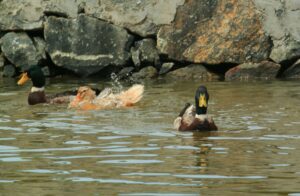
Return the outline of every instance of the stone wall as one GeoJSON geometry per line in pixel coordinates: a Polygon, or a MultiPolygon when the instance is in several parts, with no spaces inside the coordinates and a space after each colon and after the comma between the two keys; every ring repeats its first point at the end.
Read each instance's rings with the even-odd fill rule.
{"type": "Polygon", "coordinates": [[[81,76],[105,73],[109,70],[122,73],[122,77],[131,75],[154,78],[162,74],[168,76],[178,73],[189,78],[192,69],[193,78],[206,80],[208,75],[220,76],[208,78],[232,80],[246,79],[243,73],[247,73],[247,79],[273,79],[277,77],[290,78],[291,66],[296,70],[299,63],[294,63],[300,58],[300,0],[294,0],[149,0],[145,1],[137,0],[119,1],[114,0],[0,0],[0,69],[6,77],[14,74],[6,74],[4,70],[9,70],[16,74],[32,65],[37,64],[54,68],[62,68],[81,76]],[[289,70],[289,74],[285,74],[285,70],[289,70]],[[186,70],[187,74],[181,74],[186,70]]]}

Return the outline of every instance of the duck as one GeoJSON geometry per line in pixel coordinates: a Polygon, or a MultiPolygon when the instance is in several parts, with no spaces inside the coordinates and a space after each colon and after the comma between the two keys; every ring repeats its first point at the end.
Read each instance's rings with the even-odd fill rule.
{"type": "Polygon", "coordinates": [[[144,86],[140,84],[134,84],[134,85],[129,88],[129,89],[122,91],[119,93],[114,93],[111,88],[106,88],[98,95],[96,95],[94,91],[88,86],[83,86],[79,88],[76,97],[70,102],[69,107],[70,108],[74,108],[82,110],[101,110],[119,108],[125,108],[130,107],[134,105],[142,99],[144,91],[144,86]]]}
{"type": "MultiPolygon", "coordinates": [[[[46,95],[45,90],[46,78],[40,66],[36,65],[32,65],[34,66],[31,66],[23,72],[20,76],[20,78],[17,83],[19,85],[24,85],[27,81],[31,80],[32,84],[32,86],[28,96],[28,104],[30,105],[34,105],[42,103],[59,104],[66,104],[70,102],[72,98],[74,98],[77,93],[77,90],[71,90],[58,93],[51,95],[46,95]]],[[[96,94],[97,94],[101,93],[99,89],[94,89],[96,94]]]]}
{"type": "Polygon", "coordinates": [[[187,102],[176,118],[173,124],[175,129],[179,131],[214,131],[218,130],[218,128],[214,122],[213,118],[209,115],[207,113],[209,96],[207,88],[202,85],[197,88],[197,89],[195,93],[195,106],[187,102]]]}

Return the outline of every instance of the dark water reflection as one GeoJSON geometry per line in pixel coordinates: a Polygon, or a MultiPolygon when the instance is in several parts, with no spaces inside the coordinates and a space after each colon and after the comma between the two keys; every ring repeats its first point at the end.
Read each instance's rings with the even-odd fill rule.
{"type": "MultiPolygon", "coordinates": [[[[279,194],[300,195],[300,152],[300,122],[299,118],[300,88],[298,81],[284,81],[245,83],[234,83],[216,82],[206,83],[211,95],[209,113],[213,115],[220,131],[207,133],[176,132],[172,128],[172,121],[186,101],[193,101],[194,91],[199,84],[192,82],[173,82],[161,80],[146,83],[146,95],[138,106],[125,110],[79,112],[72,110],[67,110],[65,105],[59,106],[40,105],[31,107],[26,104],[28,87],[16,87],[15,81],[0,81],[0,165],[1,169],[0,184],[0,195],[65,195],[69,194],[82,195],[238,195],[259,194],[257,195],[279,194]]],[[[65,84],[52,81],[46,89],[49,93],[75,87],[82,82],[95,86],[114,85],[110,83],[96,83],[92,81],[72,81],[65,84]]]]}

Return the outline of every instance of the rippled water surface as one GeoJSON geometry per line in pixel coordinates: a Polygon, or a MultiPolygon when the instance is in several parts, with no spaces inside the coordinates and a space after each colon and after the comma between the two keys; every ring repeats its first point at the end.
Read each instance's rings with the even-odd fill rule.
{"type": "MultiPolygon", "coordinates": [[[[242,83],[210,82],[206,83],[210,94],[209,112],[214,118],[220,131],[202,133],[178,132],[172,129],[172,121],[187,101],[193,102],[194,91],[199,84],[195,82],[174,82],[159,80],[145,83],[145,96],[138,106],[128,109],[81,112],[67,109],[66,105],[45,105],[27,106],[27,93],[31,86],[17,87],[14,81],[0,79],[0,195],[199,195],[279,195],[300,195],[300,109],[300,90],[299,81],[285,81],[242,83]]],[[[47,87],[47,92],[52,93],[77,87],[79,82],[50,81],[47,87]]],[[[107,82],[80,81],[94,86],[117,85],[107,82]]]]}

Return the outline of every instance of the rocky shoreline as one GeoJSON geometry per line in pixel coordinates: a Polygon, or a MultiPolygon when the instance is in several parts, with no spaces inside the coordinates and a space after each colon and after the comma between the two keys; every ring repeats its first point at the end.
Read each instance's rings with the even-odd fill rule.
{"type": "Polygon", "coordinates": [[[233,0],[149,0],[145,1],[137,0],[122,1],[100,0],[0,0],[0,69],[3,77],[13,77],[29,66],[38,64],[48,71],[48,76],[54,76],[58,74],[74,74],[80,77],[87,77],[93,75],[109,76],[115,72],[120,79],[128,77],[141,78],[154,78],[158,76],[203,80],[271,80],[277,78],[300,79],[300,0],[247,0],[243,1],[233,0]]]}

